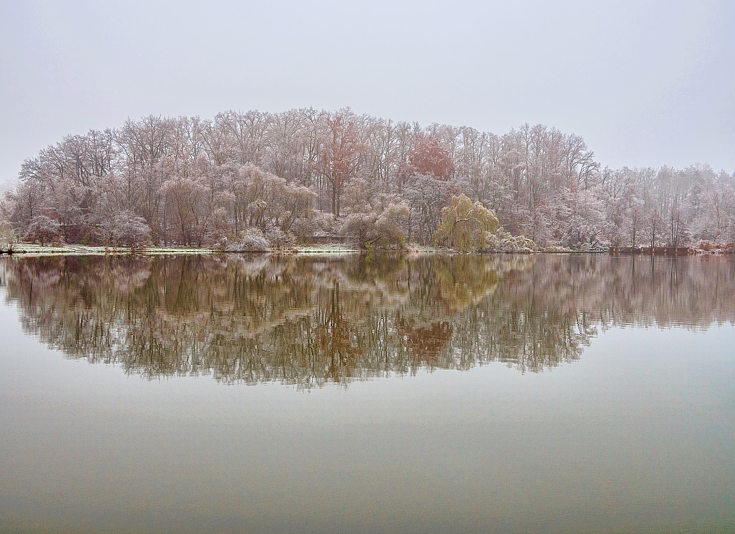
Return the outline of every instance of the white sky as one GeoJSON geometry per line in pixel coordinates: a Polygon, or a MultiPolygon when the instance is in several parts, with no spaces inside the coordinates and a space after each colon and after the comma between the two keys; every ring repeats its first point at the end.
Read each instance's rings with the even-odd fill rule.
{"type": "Polygon", "coordinates": [[[127,117],[197,115],[208,118],[225,109],[275,111],[308,106],[332,110],[349,106],[356,112],[400,120],[466,125],[500,134],[524,123],[541,123],[581,135],[603,165],[622,166],[711,164],[715,169],[735,172],[735,4],[732,0],[662,1],[527,0],[510,2],[470,1],[283,1],[233,2],[77,1],[55,2],[0,0],[0,185],[13,182],[23,160],[67,134],[120,126],[127,117]]]}

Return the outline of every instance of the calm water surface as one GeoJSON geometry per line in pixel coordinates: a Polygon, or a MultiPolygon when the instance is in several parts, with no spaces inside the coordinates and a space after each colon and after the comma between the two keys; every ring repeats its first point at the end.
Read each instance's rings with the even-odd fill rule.
{"type": "Polygon", "coordinates": [[[594,256],[310,257],[13,258],[0,261],[0,484],[0,532],[260,532],[481,532],[733,532],[735,528],[735,266],[733,258],[646,258],[594,256]]]}

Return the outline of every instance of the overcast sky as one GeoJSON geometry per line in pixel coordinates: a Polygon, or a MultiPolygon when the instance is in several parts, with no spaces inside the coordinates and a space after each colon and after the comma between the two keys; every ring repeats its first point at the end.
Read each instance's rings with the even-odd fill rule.
{"type": "Polygon", "coordinates": [[[507,2],[477,1],[285,1],[231,2],[79,1],[51,2],[0,0],[0,104],[3,113],[0,134],[0,183],[14,181],[22,161],[68,134],[119,126],[127,119],[146,115],[210,117],[225,109],[273,111],[310,107],[331,110],[349,106],[353,111],[398,120],[464,125],[500,134],[524,123],[541,123],[582,136],[604,166],[685,166],[699,161],[735,173],[735,4],[732,0],[654,1],[531,0],[507,2]]]}

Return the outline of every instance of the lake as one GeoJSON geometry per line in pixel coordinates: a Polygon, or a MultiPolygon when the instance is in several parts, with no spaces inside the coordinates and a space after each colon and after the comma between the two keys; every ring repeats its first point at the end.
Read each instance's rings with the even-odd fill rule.
{"type": "Polygon", "coordinates": [[[372,255],[271,257],[227,256],[2,258],[0,264],[0,523],[1,532],[733,532],[735,528],[735,258],[568,255],[511,256],[372,255]]]}

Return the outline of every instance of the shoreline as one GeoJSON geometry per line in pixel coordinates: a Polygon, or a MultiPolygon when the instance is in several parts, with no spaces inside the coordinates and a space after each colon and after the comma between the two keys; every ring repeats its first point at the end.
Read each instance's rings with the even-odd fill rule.
{"type": "Polygon", "coordinates": [[[473,254],[487,255],[492,254],[605,254],[615,256],[628,255],[676,257],[710,255],[725,256],[734,254],[720,250],[708,251],[690,248],[678,250],[674,255],[662,252],[633,252],[614,250],[562,250],[558,247],[551,247],[551,250],[526,251],[508,251],[464,252],[450,249],[416,246],[400,250],[374,250],[370,251],[340,244],[299,246],[292,249],[277,249],[266,251],[229,251],[217,249],[185,247],[149,247],[141,249],[132,249],[128,247],[110,247],[75,245],[43,246],[32,244],[14,244],[9,248],[0,245],[0,256],[5,255],[9,256],[18,255],[26,257],[79,256],[138,256],[191,255],[242,254],[287,256],[296,255],[341,255],[364,254],[373,252],[382,253],[399,253],[408,255],[431,254],[446,254],[450,255],[473,254]]]}

